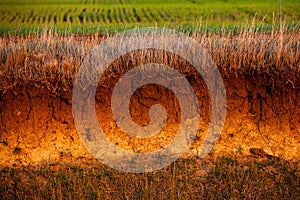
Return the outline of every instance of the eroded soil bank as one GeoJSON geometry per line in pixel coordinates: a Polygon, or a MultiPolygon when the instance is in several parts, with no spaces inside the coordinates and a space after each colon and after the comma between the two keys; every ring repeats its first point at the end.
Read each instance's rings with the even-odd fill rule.
{"type": "MultiPolygon", "coordinates": [[[[227,110],[225,122],[221,136],[211,153],[218,156],[238,153],[248,155],[251,148],[258,148],[270,155],[281,157],[288,160],[298,161],[300,153],[300,91],[295,82],[289,82],[283,77],[275,77],[262,75],[232,74],[223,77],[227,98],[227,110]]],[[[72,89],[58,95],[48,90],[46,85],[29,83],[10,88],[3,93],[0,100],[0,165],[5,166],[53,161],[81,161],[92,158],[77,134],[72,115],[72,89]]],[[[145,152],[154,150],[169,143],[173,137],[180,117],[178,103],[174,94],[165,88],[153,85],[142,87],[133,94],[130,104],[130,113],[134,121],[140,125],[147,125],[149,121],[149,108],[155,103],[159,103],[165,108],[168,118],[166,122],[166,127],[163,132],[149,139],[137,139],[127,135],[118,130],[113,120],[110,105],[111,88],[105,85],[97,87],[96,102],[96,109],[99,122],[108,138],[116,145],[127,150],[137,152],[145,152]]],[[[197,95],[201,120],[197,136],[188,154],[196,155],[209,124],[209,113],[210,109],[209,98],[204,82],[196,78],[191,78],[190,81],[197,95]]],[[[112,84],[118,79],[109,79],[112,84]]]]}

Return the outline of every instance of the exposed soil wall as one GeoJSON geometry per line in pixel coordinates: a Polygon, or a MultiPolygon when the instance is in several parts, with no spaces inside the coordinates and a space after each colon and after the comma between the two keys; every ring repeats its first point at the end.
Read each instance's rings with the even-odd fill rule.
{"type": "MultiPolygon", "coordinates": [[[[227,108],[226,119],[221,136],[212,153],[219,155],[237,153],[249,154],[249,148],[260,148],[269,154],[282,157],[286,159],[299,160],[300,150],[300,90],[294,85],[278,77],[268,77],[261,75],[253,76],[245,75],[232,75],[223,77],[227,95],[227,108]]],[[[92,158],[78,137],[73,121],[72,110],[72,90],[66,91],[59,96],[48,90],[46,86],[29,83],[9,89],[1,95],[0,110],[1,115],[0,122],[0,165],[27,164],[43,161],[75,161],[82,158],[92,158]]],[[[178,116],[178,103],[171,92],[163,88],[159,88],[152,84],[135,92],[131,99],[130,112],[133,119],[138,125],[146,125],[149,121],[148,111],[152,103],[161,101],[168,114],[167,128],[164,134],[158,135],[150,139],[136,140],[117,130],[112,118],[108,103],[111,91],[104,88],[108,87],[98,87],[96,98],[96,108],[99,121],[108,137],[114,143],[123,148],[137,152],[150,151],[158,148],[170,142],[177,126],[178,116]]],[[[208,126],[209,118],[209,99],[205,93],[206,87],[201,84],[197,84],[192,81],[193,87],[197,89],[197,96],[203,98],[199,102],[202,118],[197,137],[189,153],[196,154],[208,126]]]]}
{"type": "MultiPolygon", "coordinates": [[[[80,161],[93,159],[79,138],[74,123],[72,112],[72,87],[75,79],[75,75],[92,47],[102,42],[103,37],[62,37],[49,35],[38,37],[34,36],[27,38],[1,38],[0,43],[1,47],[0,58],[0,165],[29,164],[44,161],[80,161]]],[[[212,152],[216,156],[227,154],[249,154],[251,148],[261,149],[270,155],[281,157],[285,159],[300,160],[300,88],[299,65],[300,60],[299,41],[299,34],[290,34],[278,35],[246,33],[237,36],[207,35],[199,36],[195,38],[209,53],[218,67],[223,79],[226,90],[227,100],[226,120],[220,137],[212,152]]],[[[159,63],[172,67],[181,73],[192,86],[196,94],[201,116],[196,139],[187,155],[197,155],[209,125],[211,108],[210,99],[205,82],[191,65],[178,56],[155,50],[130,52],[114,62],[107,70],[99,83],[96,94],[96,108],[98,120],[106,135],[115,145],[127,150],[137,152],[148,152],[156,150],[169,143],[175,135],[181,116],[180,108],[176,96],[168,88],[152,84],[140,88],[135,91],[130,100],[130,114],[134,122],[143,127],[150,122],[149,110],[153,104],[159,104],[164,107],[168,118],[161,132],[150,138],[135,138],[123,132],[116,126],[111,107],[111,96],[115,85],[122,76],[130,69],[141,64],[150,63],[159,63]]],[[[118,99],[121,106],[124,99],[118,99]]]]}

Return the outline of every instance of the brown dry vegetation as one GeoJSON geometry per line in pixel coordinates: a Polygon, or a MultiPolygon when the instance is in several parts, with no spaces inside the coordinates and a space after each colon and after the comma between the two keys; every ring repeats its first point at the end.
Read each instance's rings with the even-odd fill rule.
{"type": "MultiPolygon", "coordinates": [[[[3,81],[1,86],[2,90],[6,90],[16,84],[22,84],[30,82],[43,83],[53,91],[68,89],[73,85],[76,72],[80,66],[83,60],[91,49],[106,38],[95,35],[89,36],[80,36],[74,35],[64,36],[46,32],[45,34],[37,35],[29,35],[21,37],[9,36],[0,37],[1,75],[3,81]]],[[[214,34],[192,35],[211,55],[216,64],[225,76],[233,74],[248,74],[253,76],[258,75],[281,76],[285,76],[286,81],[295,86],[295,79],[299,69],[299,41],[300,33],[276,33],[270,34],[264,33],[242,32],[238,35],[214,34]]]]}
{"type": "Polygon", "coordinates": [[[3,199],[257,199],[299,199],[300,190],[300,178],[297,174],[297,168],[294,164],[283,161],[263,158],[253,160],[253,157],[221,157],[216,160],[209,156],[203,160],[195,158],[185,159],[180,159],[164,169],[149,173],[135,174],[121,172],[104,166],[98,163],[90,162],[89,165],[82,165],[79,163],[45,163],[41,166],[28,166],[21,168],[0,168],[0,198],[3,199]]]}

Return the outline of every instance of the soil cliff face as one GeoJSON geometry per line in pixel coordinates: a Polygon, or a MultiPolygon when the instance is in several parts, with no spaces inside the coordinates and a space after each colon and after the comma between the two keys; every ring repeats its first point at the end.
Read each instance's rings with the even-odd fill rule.
{"type": "MultiPolygon", "coordinates": [[[[96,36],[92,37],[74,36],[29,36],[17,38],[3,37],[0,42],[0,165],[13,165],[55,161],[80,162],[93,159],[81,141],[75,127],[72,112],[72,90],[76,75],[93,46],[100,44],[105,38],[96,36]]],[[[212,152],[216,156],[235,153],[246,155],[250,153],[252,148],[260,149],[270,155],[281,157],[285,159],[300,160],[300,86],[299,65],[300,61],[299,34],[271,34],[249,33],[245,32],[235,36],[227,35],[200,35],[194,37],[211,56],[222,76],[226,91],[226,98],[227,104],[225,121],[221,135],[212,152]]],[[[165,110],[167,118],[161,132],[150,138],[136,138],[123,131],[117,126],[112,112],[111,99],[115,86],[121,77],[132,68],[142,64],[153,63],[163,64],[177,70],[190,84],[196,95],[199,107],[200,119],[196,138],[186,155],[197,155],[199,151],[209,126],[212,106],[210,102],[211,98],[204,80],[200,74],[185,60],[179,56],[159,49],[140,49],[124,54],[114,61],[106,70],[98,85],[95,97],[96,102],[95,108],[98,121],[108,139],[115,145],[121,148],[138,153],[155,151],[170,143],[175,135],[182,117],[178,99],[170,89],[156,84],[150,84],[142,86],[136,90],[130,98],[129,111],[133,122],[140,126],[145,126],[150,123],[151,105],[160,104],[165,110]]],[[[117,102],[120,107],[124,101],[120,97],[117,102]]],[[[184,95],[187,91],[183,90],[179,92],[184,95]]]]}
{"type": "MultiPolygon", "coordinates": [[[[300,160],[300,90],[293,84],[280,77],[270,77],[262,75],[255,75],[240,74],[223,76],[227,97],[227,110],[225,122],[221,136],[211,153],[218,155],[238,153],[249,154],[249,148],[261,148],[268,154],[294,160],[300,160]]],[[[29,164],[45,161],[79,161],[83,159],[93,159],[90,155],[77,134],[72,115],[72,89],[59,95],[48,90],[45,85],[29,83],[12,88],[1,95],[0,104],[0,165],[29,164]]],[[[118,130],[115,123],[111,112],[109,100],[112,90],[99,86],[96,95],[96,109],[99,122],[108,138],[121,148],[136,152],[143,152],[155,150],[169,143],[172,139],[177,128],[180,110],[178,102],[173,93],[166,89],[155,85],[148,85],[136,90],[131,98],[130,105],[130,111],[133,121],[140,125],[147,125],[149,121],[149,108],[155,103],[159,103],[165,108],[168,118],[164,132],[149,139],[135,139],[118,130]]],[[[196,155],[209,124],[209,113],[210,109],[209,100],[203,80],[191,78],[192,85],[197,94],[201,116],[201,121],[196,138],[188,154],[196,155]]]]}

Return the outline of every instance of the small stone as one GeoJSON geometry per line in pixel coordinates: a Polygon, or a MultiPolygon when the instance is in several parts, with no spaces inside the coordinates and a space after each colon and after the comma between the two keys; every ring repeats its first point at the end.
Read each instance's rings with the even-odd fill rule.
{"type": "Polygon", "coordinates": [[[20,116],[21,114],[20,110],[19,112],[18,110],[16,113],[17,116],[20,116]]]}

